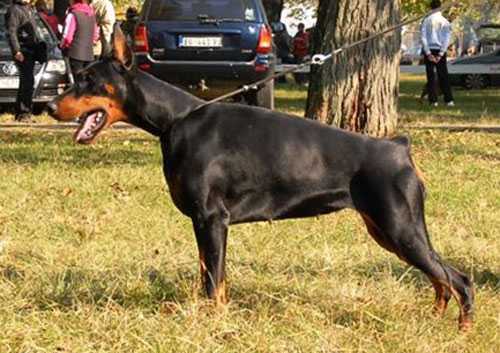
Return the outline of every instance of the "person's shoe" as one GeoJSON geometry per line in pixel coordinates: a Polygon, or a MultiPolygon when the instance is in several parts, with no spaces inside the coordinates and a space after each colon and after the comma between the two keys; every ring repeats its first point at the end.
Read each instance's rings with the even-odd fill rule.
{"type": "Polygon", "coordinates": [[[454,101],[450,101],[445,104],[449,107],[454,107],[455,105],[454,101]]]}
{"type": "Polygon", "coordinates": [[[429,104],[433,107],[438,107],[439,106],[438,102],[434,102],[429,104]]]}
{"type": "Polygon", "coordinates": [[[20,113],[15,116],[15,121],[18,122],[30,122],[32,121],[30,113],[20,113]]]}

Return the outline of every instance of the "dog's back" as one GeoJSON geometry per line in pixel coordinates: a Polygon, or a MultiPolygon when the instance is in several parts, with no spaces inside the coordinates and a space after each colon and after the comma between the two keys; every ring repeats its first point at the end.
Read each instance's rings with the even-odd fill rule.
{"type": "Polygon", "coordinates": [[[348,207],[354,208],[351,193],[351,181],[366,170],[375,174],[386,175],[406,166],[412,169],[407,147],[393,141],[377,139],[335,128],[316,122],[258,108],[240,105],[216,104],[196,112],[175,124],[165,144],[166,177],[172,189],[183,189],[178,205],[189,216],[192,211],[180,205],[204,202],[196,199],[205,194],[203,188],[220,193],[231,215],[231,223],[262,220],[304,217],[325,213],[348,207]]]}

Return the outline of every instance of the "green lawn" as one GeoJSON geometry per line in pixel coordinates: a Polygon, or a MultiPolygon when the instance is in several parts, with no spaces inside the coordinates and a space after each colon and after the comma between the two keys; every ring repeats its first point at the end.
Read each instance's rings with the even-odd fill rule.
{"type": "MultiPolygon", "coordinates": [[[[73,145],[70,130],[0,129],[0,353],[21,352],[241,352],[431,352],[498,352],[500,323],[500,141],[497,134],[402,128],[402,132],[412,136],[414,157],[426,176],[428,193],[426,214],[433,243],[446,260],[472,276],[476,286],[477,315],[473,331],[466,335],[457,332],[458,309],[454,301],[443,319],[437,319],[430,313],[434,295],[429,282],[419,273],[383,250],[370,238],[358,216],[351,211],[303,220],[239,225],[231,228],[228,249],[228,284],[231,303],[220,311],[202,296],[198,283],[198,256],[189,220],[181,215],[172,204],[161,171],[161,155],[156,139],[135,130],[108,131],[92,146],[73,145]]],[[[498,124],[500,120],[499,91],[457,92],[458,108],[432,110],[415,102],[421,82],[405,76],[401,90],[403,124],[498,124]]],[[[278,109],[302,113],[305,90],[291,86],[278,87],[278,109]]],[[[9,121],[12,117],[4,115],[0,120],[9,121]]]]}

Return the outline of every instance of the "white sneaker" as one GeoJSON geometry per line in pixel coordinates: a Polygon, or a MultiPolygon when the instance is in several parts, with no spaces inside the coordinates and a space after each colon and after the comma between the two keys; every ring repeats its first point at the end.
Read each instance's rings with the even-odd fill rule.
{"type": "Polygon", "coordinates": [[[454,107],[455,105],[454,101],[449,101],[451,102],[447,102],[447,106],[450,107],[454,107]]]}

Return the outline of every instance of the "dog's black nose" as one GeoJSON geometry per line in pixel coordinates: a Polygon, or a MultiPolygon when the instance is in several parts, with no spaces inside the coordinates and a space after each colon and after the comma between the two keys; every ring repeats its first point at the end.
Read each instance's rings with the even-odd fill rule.
{"type": "Polygon", "coordinates": [[[50,115],[54,116],[56,114],[57,110],[57,105],[54,101],[50,101],[52,102],[47,103],[47,110],[50,115]]]}

